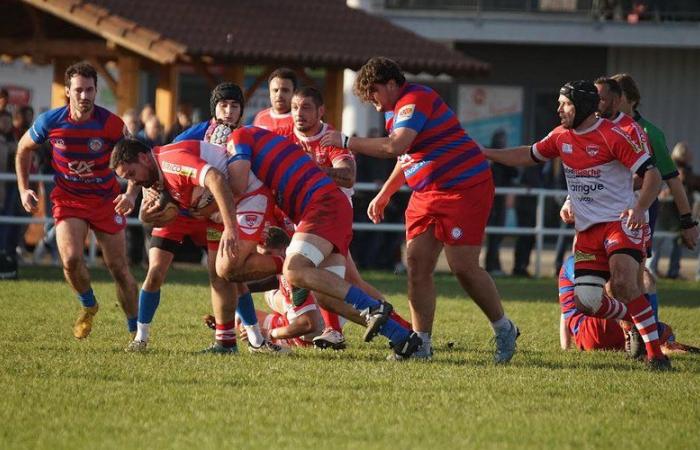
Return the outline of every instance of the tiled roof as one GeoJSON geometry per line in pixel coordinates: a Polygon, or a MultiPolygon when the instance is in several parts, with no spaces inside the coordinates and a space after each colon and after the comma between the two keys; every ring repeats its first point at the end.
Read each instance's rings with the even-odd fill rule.
{"type": "Polygon", "coordinates": [[[265,64],[359,68],[370,56],[381,55],[394,59],[408,72],[448,73],[454,75],[474,75],[488,72],[488,64],[466,56],[441,44],[429,40],[376,16],[346,6],[344,0],[86,0],[83,5],[90,3],[105,9],[112,15],[119,16],[184,47],[186,56],[195,57],[210,57],[219,62],[244,62],[248,64],[265,64]]]}

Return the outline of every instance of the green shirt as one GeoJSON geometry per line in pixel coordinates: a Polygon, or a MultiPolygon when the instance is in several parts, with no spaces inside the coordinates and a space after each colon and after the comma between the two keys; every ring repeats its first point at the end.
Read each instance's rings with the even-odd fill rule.
{"type": "Polygon", "coordinates": [[[660,129],[643,117],[635,110],[634,118],[642,127],[647,135],[652,152],[652,162],[658,169],[664,181],[680,175],[669,153],[664,134],[660,129]]]}

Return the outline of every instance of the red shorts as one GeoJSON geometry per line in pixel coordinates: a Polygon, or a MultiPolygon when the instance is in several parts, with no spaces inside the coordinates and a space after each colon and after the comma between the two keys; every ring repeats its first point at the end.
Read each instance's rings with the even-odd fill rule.
{"type": "Polygon", "coordinates": [[[204,247],[207,243],[207,220],[196,219],[179,214],[173,221],[162,227],[155,227],[152,231],[152,236],[170,240],[182,244],[185,237],[189,236],[192,241],[199,247],[204,247]]]}
{"type": "Polygon", "coordinates": [[[584,317],[579,326],[578,331],[575,337],[575,342],[578,349],[583,351],[600,350],[623,350],[625,346],[625,339],[624,332],[617,322],[618,321],[594,317],[584,317]]]}
{"type": "Polygon", "coordinates": [[[352,236],[353,210],[345,195],[337,189],[322,195],[309,203],[296,227],[296,232],[313,234],[323,238],[333,244],[336,250],[343,256],[347,257],[352,236]]]}
{"type": "Polygon", "coordinates": [[[410,240],[427,231],[431,225],[435,226],[434,230],[435,238],[447,245],[481,245],[494,197],[494,188],[493,181],[490,177],[488,180],[458,191],[437,191],[413,192],[405,213],[406,223],[406,239],[410,240]]]}
{"type": "Polygon", "coordinates": [[[67,194],[59,189],[54,189],[51,195],[51,199],[53,203],[52,212],[53,217],[57,223],[63,220],[71,218],[77,218],[86,221],[93,230],[110,234],[115,234],[123,230],[126,226],[126,219],[123,215],[115,213],[113,201],[117,195],[104,198],[96,197],[78,197],[67,194]]]}
{"type": "Polygon", "coordinates": [[[585,230],[576,233],[574,244],[575,270],[591,270],[605,272],[609,272],[609,257],[615,253],[626,253],[636,258],[644,257],[650,234],[650,230],[648,225],[636,230],[630,230],[626,225],[626,219],[618,221],[596,224],[585,230]]]}

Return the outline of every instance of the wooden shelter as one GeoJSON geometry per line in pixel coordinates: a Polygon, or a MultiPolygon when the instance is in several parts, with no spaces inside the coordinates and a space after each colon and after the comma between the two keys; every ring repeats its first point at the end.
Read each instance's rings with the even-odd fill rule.
{"type": "Polygon", "coordinates": [[[347,6],[344,0],[6,0],[0,3],[0,54],[5,58],[28,57],[39,63],[54,63],[52,107],[65,103],[63,75],[68,64],[81,59],[90,61],[109,85],[117,100],[118,114],[138,104],[139,70],[143,68],[158,72],[155,100],[156,114],[166,127],[173,123],[178,99],[178,73],[187,65],[205,78],[211,87],[224,79],[242,85],[245,66],[263,66],[264,70],[246,92],[246,99],[266,80],[270,72],[280,66],[293,67],[304,78],[304,68],[323,68],[325,73],[324,94],[328,121],[340,125],[343,93],[343,68],[358,69],[370,56],[383,55],[395,59],[407,72],[471,76],[484,75],[489,69],[487,64],[396,26],[384,19],[347,6]],[[107,68],[108,64],[116,64],[118,77],[114,77],[107,68]]]}

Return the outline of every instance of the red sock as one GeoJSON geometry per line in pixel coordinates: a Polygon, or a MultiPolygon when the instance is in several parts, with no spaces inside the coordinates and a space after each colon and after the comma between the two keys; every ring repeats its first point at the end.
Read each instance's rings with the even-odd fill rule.
{"type": "Polygon", "coordinates": [[[663,354],[660,347],[660,343],[658,334],[657,325],[652,308],[643,294],[636,298],[627,304],[627,308],[636,327],[644,340],[648,358],[663,358],[663,354]]]}
{"type": "Polygon", "coordinates": [[[340,323],[339,316],[335,313],[329,311],[319,306],[320,312],[324,320],[326,328],[331,328],[341,333],[342,333],[342,328],[340,323]]]}
{"type": "Polygon", "coordinates": [[[236,346],[236,341],[235,320],[227,323],[222,324],[216,323],[215,337],[216,341],[222,346],[227,348],[236,346]]]}
{"type": "Polygon", "coordinates": [[[399,315],[396,311],[392,311],[390,314],[390,318],[397,322],[398,323],[403,327],[409,330],[412,330],[412,326],[410,322],[409,322],[399,315]]]}
{"type": "Polygon", "coordinates": [[[632,318],[628,311],[626,305],[619,301],[604,294],[602,300],[600,308],[591,316],[607,319],[625,320],[631,322],[632,318]]]}

